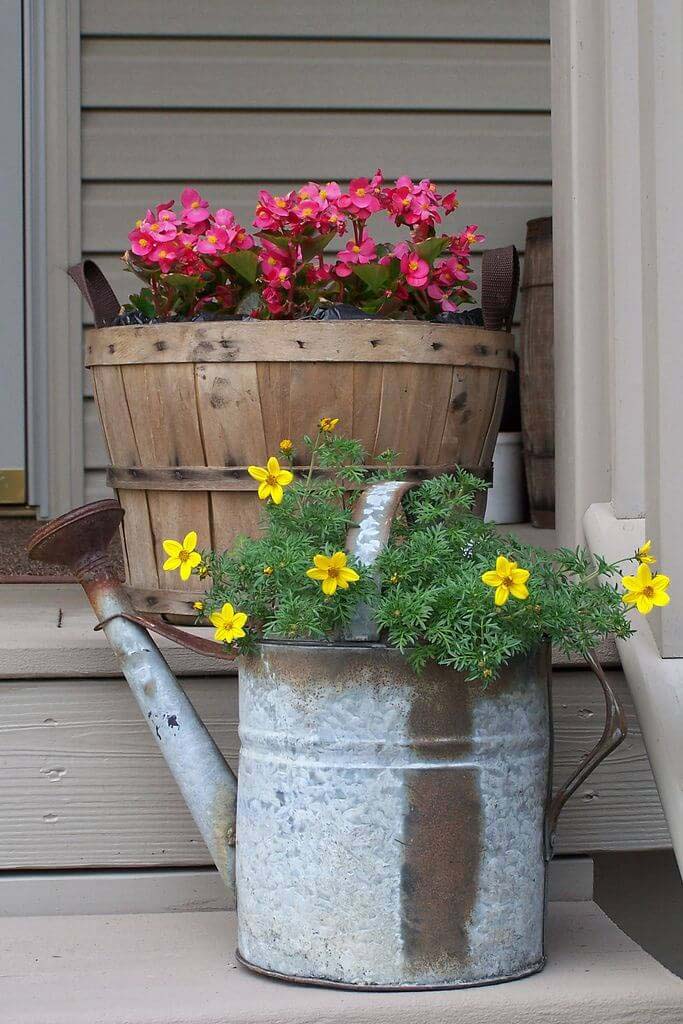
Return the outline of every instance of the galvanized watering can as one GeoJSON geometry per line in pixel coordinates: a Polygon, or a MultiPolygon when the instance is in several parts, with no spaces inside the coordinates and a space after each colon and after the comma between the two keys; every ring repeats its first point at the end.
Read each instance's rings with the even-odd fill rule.
{"type": "MultiPolygon", "coordinates": [[[[260,973],[287,980],[368,990],[464,987],[516,979],[543,968],[547,868],[559,811],[572,793],[626,734],[623,712],[598,663],[590,659],[605,695],[606,720],[602,739],[560,791],[551,793],[552,742],[549,650],[518,659],[488,688],[466,682],[456,672],[433,664],[417,677],[399,652],[373,641],[373,623],[360,612],[353,631],[367,640],[337,643],[264,642],[239,664],[241,754],[239,784],[148,633],[149,628],[203,653],[232,658],[221,646],[176,627],[137,616],[109,566],[106,549],[124,514],[116,502],[103,500],[74,511],[38,530],[29,546],[32,558],[71,566],[81,582],[125,676],[225,882],[237,895],[239,960],[260,973]]],[[[360,561],[370,565],[387,538],[391,515],[407,484],[370,487],[362,497],[349,547],[360,561]]]]}

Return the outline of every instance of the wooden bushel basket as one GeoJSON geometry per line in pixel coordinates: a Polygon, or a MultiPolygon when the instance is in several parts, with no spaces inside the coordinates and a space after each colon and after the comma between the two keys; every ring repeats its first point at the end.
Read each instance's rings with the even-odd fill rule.
{"type": "MultiPolygon", "coordinates": [[[[224,550],[239,535],[259,530],[258,484],[246,473],[248,464],[265,465],[268,455],[277,454],[281,438],[291,438],[303,453],[302,434],[314,432],[321,416],[338,416],[343,434],[361,440],[371,455],[394,448],[411,475],[424,476],[461,465],[485,475],[489,468],[502,413],[507,371],[512,369],[510,325],[516,292],[516,252],[511,248],[484,253],[482,297],[486,329],[416,321],[365,320],[347,321],[220,321],[95,328],[87,333],[86,364],[92,371],[94,391],[111,465],[107,478],[126,513],[121,533],[128,581],[135,607],[146,612],[187,614],[204,584],[195,576],[185,583],[163,570],[162,540],[196,530],[200,547],[224,550]]],[[[95,309],[97,324],[113,318],[119,306],[94,265],[86,263],[72,273],[95,309]]]]}

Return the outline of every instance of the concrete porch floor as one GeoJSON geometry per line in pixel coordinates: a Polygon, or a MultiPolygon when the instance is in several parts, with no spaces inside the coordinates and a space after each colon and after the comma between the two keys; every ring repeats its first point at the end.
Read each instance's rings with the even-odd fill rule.
{"type": "Polygon", "coordinates": [[[0,985],[2,1024],[283,1024],[395,1024],[488,1024],[679,1024],[683,1016],[683,981],[677,979],[622,933],[593,902],[550,903],[547,937],[548,965],[542,973],[513,983],[456,991],[413,993],[357,993],[276,982],[249,972],[235,961],[235,914],[222,912],[4,918],[2,923],[0,985]]]}

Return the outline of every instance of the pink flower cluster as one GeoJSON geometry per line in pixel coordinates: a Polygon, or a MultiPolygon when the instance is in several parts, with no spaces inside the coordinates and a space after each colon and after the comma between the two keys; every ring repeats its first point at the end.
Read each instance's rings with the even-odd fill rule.
{"type": "Polygon", "coordinates": [[[208,202],[194,188],[186,188],[180,196],[181,210],[175,213],[173,200],[157,206],[155,212],[148,210],[145,218],[137,221],[136,226],[128,235],[132,253],[149,266],[156,266],[164,275],[172,271],[194,275],[203,271],[205,265],[201,258],[251,248],[255,240],[236,222],[232,212],[223,208],[211,213],[208,202]]]}
{"type": "Polygon", "coordinates": [[[249,293],[252,316],[292,318],[309,314],[315,307],[348,302],[369,313],[430,317],[439,312],[455,312],[461,303],[471,301],[470,248],[485,240],[473,224],[457,235],[437,235],[438,226],[459,207],[455,190],[443,197],[429,178],[415,182],[406,175],[386,184],[380,169],[371,177],[353,178],[346,191],[335,180],[322,184],[311,181],[280,196],[261,189],[253,221],[258,240],[239,225],[231,211],[222,207],[211,213],[208,202],[193,188],[184,189],[177,213],[172,200],[148,211],[129,234],[130,250],[124,258],[131,268],[151,285],[132,305],[142,311],[151,304],[158,316],[181,317],[206,307],[232,313],[249,293]],[[378,212],[388,216],[396,226],[408,228],[409,239],[394,245],[377,241],[368,231],[368,220],[378,212]],[[353,235],[331,261],[325,261],[325,251],[335,238],[353,235]]]}

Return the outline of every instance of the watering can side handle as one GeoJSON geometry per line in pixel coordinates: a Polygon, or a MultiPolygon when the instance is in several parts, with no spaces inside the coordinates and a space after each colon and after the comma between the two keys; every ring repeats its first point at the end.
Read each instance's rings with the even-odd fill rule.
{"type": "Polygon", "coordinates": [[[602,734],[596,745],[586,756],[568,780],[561,786],[550,800],[546,814],[545,841],[547,860],[552,857],[555,834],[560,813],[568,800],[605,758],[617,748],[627,736],[628,730],[624,708],[610,684],[593,651],[586,653],[585,658],[601,685],[605,702],[606,717],[602,734]]]}
{"type": "Polygon", "coordinates": [[[117,618],[122,618],[139,625],[150,631],[162,636],[198,654],[227,661],[234,661],[237,657],[237,653],[227,648],[224,644],[201,637],[193,635],[182,629],[162,621],[158,621],[142,615],[122,611],[115,615],[101,621],[94,627],[95,631],[102,630],[108,623],[117,618]]]}

